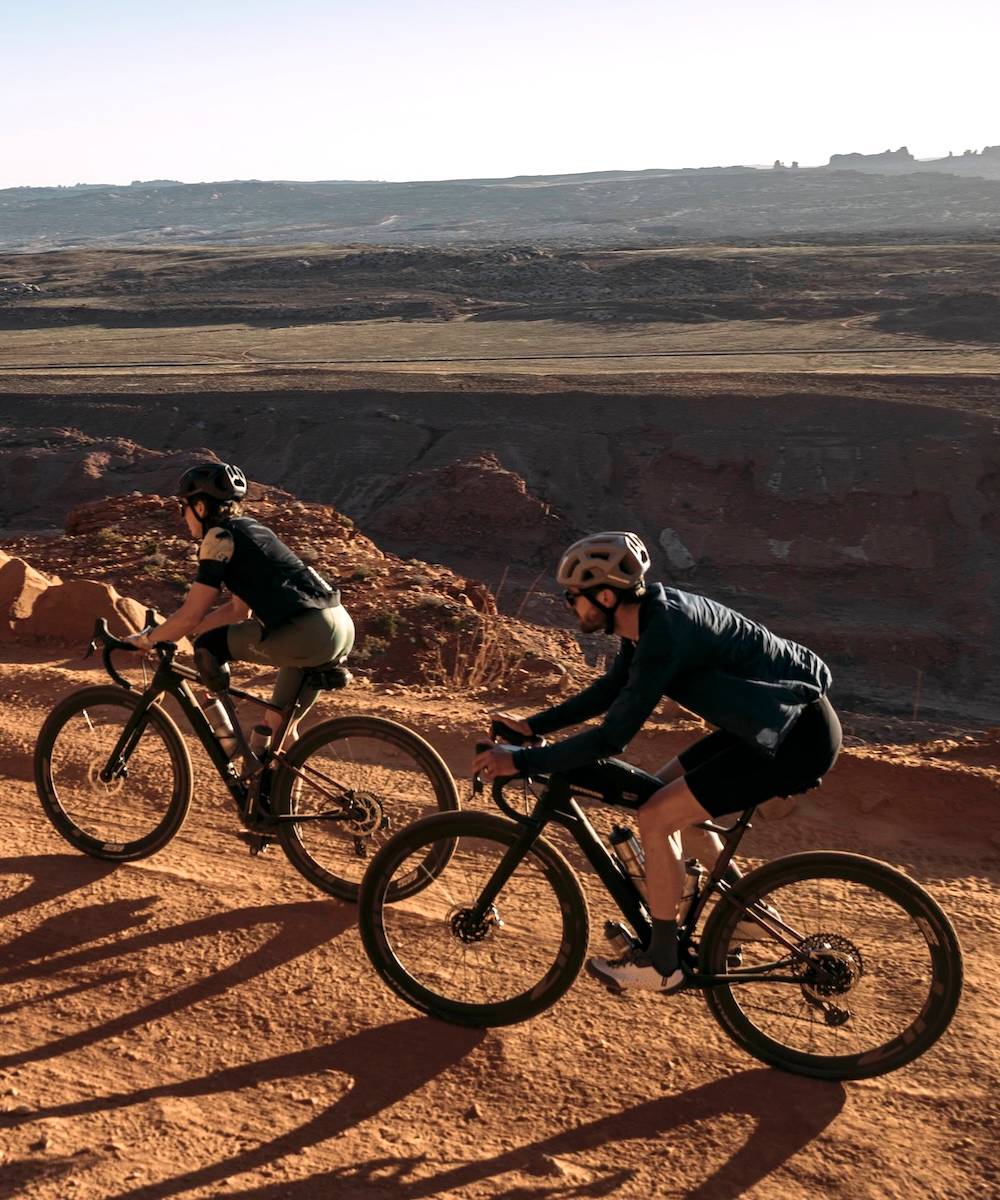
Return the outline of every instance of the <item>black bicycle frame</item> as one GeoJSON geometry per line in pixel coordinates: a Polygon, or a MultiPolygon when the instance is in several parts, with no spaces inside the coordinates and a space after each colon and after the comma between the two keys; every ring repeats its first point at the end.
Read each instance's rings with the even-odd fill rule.
{"type": "MultiPolygon", "coordinates": [[[[242,822],[251,826],[254,801],[253,790],[240,776],[220,744],[190,686],[191,682],[201,682],[197,671],[173,662],[176,646],[165,644],[158,648],[160,658],[157,669],[128,720],[100,775],[101,781],[108,783],[127,772],[127,763],[143,732],[148,711],[166,693],[175,698],[235,802],[242,822]]],[[[246,762],[258,761],[244,735],[235,709],[234,698],[248,701],[260,707],[283,714],[274,741],[279,748],[298,709],[299,695],[287,710],[241,689],[230,688],[223,692],[215,693],[229,716],[237,742],[246,762]]],[[[125,690],[137,690],[114,669],[109,660],[112,649],[136,649],[108,634],[103,622],[98,622],[94,643],[104,639],[104,662],[109,674],[125,690]]],[[[269,815],[269,824],[294,823],[323,820],[350,820],[352,815],[349,811],[323,811],[318,813],[269,815]]],[[[344,793],[349,791],[314,767],[307,767],[308,772],[344,793]]],[[[288,762],[280,749],[274,756],[296,775],[301,777],[305,774],[288,762]]],[[[326,790],[310,779],[311,783],[326,795],[326,790]]]]}
{"type": "MultiPolygon", "coordinates": [[[[550,779],[529,815],[518,814],[502,797],[503,780],[494,786],[494,800],[505,813],[523,827],[523,834],[512,843],[483,889],[469,917],[474,927],[481,922],[512,874],[551,821],[568,830],[643,946],[647,946],[653,929],[646,902],[617,858],[609,851],[575,799],[569,784],[557,776],[550,779]]],[[[679,946],[682,956],[693,956],[692,934],[713,891],[725,899],[731,888],[722,878],[750,824],[756,805],[745,810],[731,828],[705,822],[701,827],[725,837],[723,851],[678,928],[679,946]]],[[[689,985],[704,987],[730,983],[773,982],[801,984],[801,976],[773,974],[773,970],[786,965],[786,958],[770,964],[716,974],[698,973],[689,977],[689,985]]],[[[808,958],[782,931],[801,941],[801,935],[778,919],[768,917],[762,920],[748,908],[744,913],[787,947],[791,960],[808,958]]]]}

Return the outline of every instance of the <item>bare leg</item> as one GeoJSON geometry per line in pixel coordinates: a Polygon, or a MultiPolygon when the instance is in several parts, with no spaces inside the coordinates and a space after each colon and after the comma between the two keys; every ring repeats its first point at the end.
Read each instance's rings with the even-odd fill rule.
{"type": "Polygon", "coordinates": [[[680,836],[685,857],[698,859],[708,870],[712,869],[723,849],[723,843],[718,835],[706,830],[691,827],[681,831],[680,836]]]}
{"type": "MultiPolygon", "coordinates": [[[[723,844],[719,836],[709,831],[691,827],[686,827],[673,836],[678,856],[684,859],[695,858],[711,872],[723,848],[723,844]]],[[[666,784],[684,778],[684,768],[676,756],[654,773],[666,784]]],[[[711,818],[707,813],[697,820],[703,821],[711,818]]]]}
{"type": "Polygon", "coordinates": [[[638,811],[638,820],[646,861],[646,878],[651,914],[655,919],[674,920],[682,893],[683,871],[679,839],[672,836],[682,829],[710,818],[681,778],[677,778],[653,795],[638,811]]]}

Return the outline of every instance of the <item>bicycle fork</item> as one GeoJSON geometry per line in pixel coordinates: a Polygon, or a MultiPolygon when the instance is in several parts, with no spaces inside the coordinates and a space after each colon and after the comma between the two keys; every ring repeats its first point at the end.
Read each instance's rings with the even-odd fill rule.
{"type": "MultiPolygon", "coordinates": [[[[159,697],[155,696],[137,706],[127,721],[116,743],[98,777],[106,785],[111,784],[114,780],[127,778],[129,760],[148,724],[146,716],[149,709],[159,697]]],[[[89,725],[89,715],[87,719],[89,725]]]]}

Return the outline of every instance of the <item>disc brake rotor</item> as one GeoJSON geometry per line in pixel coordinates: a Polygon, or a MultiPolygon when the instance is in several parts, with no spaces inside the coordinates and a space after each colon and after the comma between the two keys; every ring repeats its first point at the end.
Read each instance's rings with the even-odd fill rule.
{"type": "Polygon", "coordinates": [[[371,837],[375,833],[386,827],[383,807],[381,802],[374,794],[361,791],[356,791],[351,794],[351,818],[345,822],[345,829],[355,838],[371,837]]]}
{"type": "Polygon", "coordinates": [[[454,909],[448,914],[448,922],[453,936],[465,944],[481,943],[503,926],[503,922],[495,905],[491,904],[481,920],[475,923],[472,918],[472,909],[466,907],[454,909]]]}
{"type": "Polygon", "coordinates": [[[799,944],[799,950],[805,952],[807,957],[796,961],[792,970],[800,977],[802,990],[808,1000],[824,1005],[833,997],[845,996],[855,988],[864,974],[864,963],[860,952],[850,940],[839,935],[822,933],[811,936],[799,944]]]}
{"type": "Polygon", "coordinates": [[[87,768],[87,779],[92,791],[105,795],[114,795],[120,792],[125,785],[126,780],[124,775],[118,775],[109,781],[102,780],[101,773],[107,764],[107,758],[91,760],[87,768]]]}

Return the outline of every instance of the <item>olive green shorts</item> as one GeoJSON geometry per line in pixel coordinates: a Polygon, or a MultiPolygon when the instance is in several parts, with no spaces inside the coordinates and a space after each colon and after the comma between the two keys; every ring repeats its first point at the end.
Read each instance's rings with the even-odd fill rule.
{"type": "MultiPolygon", "coordinates": [[[[253,618],[227,627],[227,640],[231,659],[275,666],[279,669],[272,695],[272,702],[282,708],[289,706],[297,693],[307,669],[344,659],[353,647],[355,636],[354,624],[346,608],[339,604],[323,610],[311,610],[281,626],[265,639],[263,625],[253,618]]],[[[302,714],[315,702],[318,692],[309,688],[302,696],[302,714]]]]}

